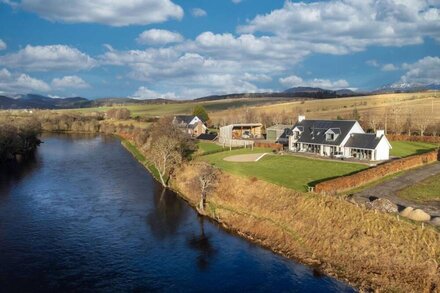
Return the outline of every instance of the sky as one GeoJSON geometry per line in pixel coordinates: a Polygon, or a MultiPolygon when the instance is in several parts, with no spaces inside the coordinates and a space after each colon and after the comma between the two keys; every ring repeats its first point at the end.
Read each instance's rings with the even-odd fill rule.
{"type": "Polygon", "coordinates": [[[318,1],[239,0],[0,0],[0,94],[14,94],[35,93],[58,97],[80,96],[88,98],[114,97],[190,99],[216,94],[281,91],[291,87],[308,86],[336,89],[372,90],[384,86],[440,84],[440,0],[342,0],[318,1]]]}

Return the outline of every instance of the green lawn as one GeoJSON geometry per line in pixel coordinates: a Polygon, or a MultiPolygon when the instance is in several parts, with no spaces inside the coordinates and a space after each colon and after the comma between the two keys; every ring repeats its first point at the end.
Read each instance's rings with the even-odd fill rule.
{"type": "Polygon", "coordinates": [[[198,150],[198,152],[200,155],[212,153],[217,152],[219,152],[223,150],[223,147],[212,142],[200,141],[197,144],[199,152],[198,150]]]}
{"type": "Polygon", "coordinates": [[[328,161],[299,157],[288,155],[267,155],[257,162],[250,162],[240,163],[223,161],[223,158],[233,155],[249,153],[253,153],[272,152],[268,149],[256,148],[253,151],[244,149],[221,152],[200,157],[200,160],[205,160],[222,169],[233,174],[251,177],[255,177],[273,183],[300,191],[307,191],[307,185],[313,185],[321,181],[359,171],[368,167],[367,166],[359,164],[328,161]]]}
{"type": "Polygon", "coordinates": [[[398,194],[400,196],[407,199],[412,200],[423,202],[424,201],[434,201],[432,200],[440,201],[440,174],[437,174],[404,189],[399,191],[398,194]]]}
{"type": "Polygon", "coordinates": [[[400,141],[399,141],[391,141],[392,148],[390,154],[392,156],[404,157],[412,155],[424,153],[434,149],[439,146],[432,144],[420,142],[400,141]]]}

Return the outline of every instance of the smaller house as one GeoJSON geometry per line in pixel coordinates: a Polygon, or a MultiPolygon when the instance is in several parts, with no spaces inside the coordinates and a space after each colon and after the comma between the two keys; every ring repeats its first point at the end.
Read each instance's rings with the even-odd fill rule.
{"type": "Polygon", "coordinates": [[[200,135],[205,133],[208,129],[205,124],[201,119],[196,116],[192,115],[178,115],[173,118],[173,124],[184,130],[184,131],[192,136],[196,137],[200,135]]]}
{"type": "Polygon", "coordinates": [[[223,144],[238,146],[243,146],[255,139],[263,139],[262,132],[262,123],[241,123],[239,124],[232,124],[220,127],[219,136],[219,142],[223,144]]]}
{"type": "Polygon", "coordinates": [[[293,127],[292,125],[287,125],[279,124],[267,128],[266,131],[266,140],[271,141],[285,145],[288,145],[289,140],[289,136],[292,135],[292,131],[293,127]]]}

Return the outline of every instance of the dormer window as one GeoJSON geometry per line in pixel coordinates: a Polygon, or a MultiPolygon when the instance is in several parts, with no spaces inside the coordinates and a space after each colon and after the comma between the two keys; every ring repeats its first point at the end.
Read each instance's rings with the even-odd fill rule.
{"type": "Polygon", "coordinates": [[[339,128],[329,128],[325,133],[326,141],[335,141],[341,132],[339,128]]]}
{"type": "Polygon", "coordinates": [[[326,140],[329,141],[334,141],[335,137],[335,134],[333,133],[327,133],[326,136],[326,140]]]}

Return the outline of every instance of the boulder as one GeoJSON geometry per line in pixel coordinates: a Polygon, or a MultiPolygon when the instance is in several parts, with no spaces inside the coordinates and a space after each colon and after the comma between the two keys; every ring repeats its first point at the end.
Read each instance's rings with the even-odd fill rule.
{"type": "Polygon", "coordinates": [[[440,217],[434,217],[430,222],[432,225],[440,227],[440,217]]]}
{"type": "Polygon", "coordinates": [[[430,221],[431,217],[429,214],[424,211],[420,209],[416,209],[409,213],[408,218],[415,221],[430,221]]]}
{"type": "Polygon", "coordinates": [[[405,217],[407,217],[411,214],[410,213],[414,211],[414,208],[413,208],[409,206],[410,207],[407,207],[403,210],[400,212],[400,216],[401,215],[405,217]]]}
{"type": "Polygon", "coordinates": [[[392,213],[396,213],[398,212],[398,208],[396,204],[392,203],[390,200],[382,198],[377,198],[379,199],[376,199],[371,202],[367,203],[367,205],[366,206],[371,209],[374,209],[383,212],[392,213]]]}

